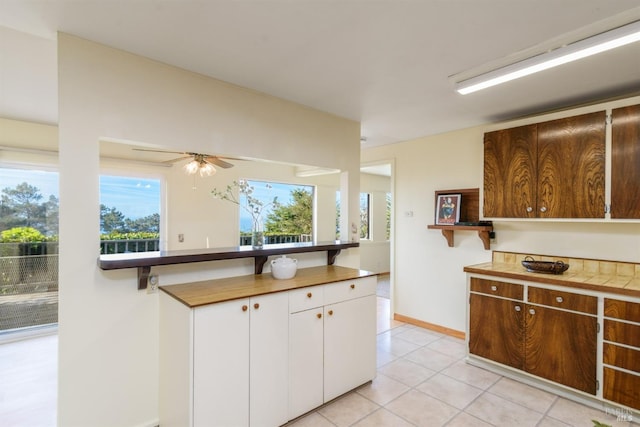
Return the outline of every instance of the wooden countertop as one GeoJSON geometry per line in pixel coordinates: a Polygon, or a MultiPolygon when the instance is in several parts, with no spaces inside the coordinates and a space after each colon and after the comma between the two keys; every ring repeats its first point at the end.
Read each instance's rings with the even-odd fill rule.
{"type": "Polygon", "coordinates": [[[350,280],[377,275],[371,272],[344,267],[330,265],[298,269],[296,277],[286,280],[274,279],[270,273],[242,276],[165,286],[160,286],[160,290],[166,293],[191,308],[215,303],[301,288],[346,280],[350,280]]]}
{"type": "Polygon", "coordinates": [[[629,274],[621,274],[615,269],[606,272],[598,271],[587,271],[575,268],[572,272],[571,263],[569,259],[570,268],[564,273],[559,275],[528,272],[521,264],[512,262],[491,262],[468,266],[464,267],[464,271],[468,273],[480,274],[509,279],[518,279],[531,282],[556,285],[601,292],[605,292],[635,297],[640,297],[640,277],[629,274]]]}

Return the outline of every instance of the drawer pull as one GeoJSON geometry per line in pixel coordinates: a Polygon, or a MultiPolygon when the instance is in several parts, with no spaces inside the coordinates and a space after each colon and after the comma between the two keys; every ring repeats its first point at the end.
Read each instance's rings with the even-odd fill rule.
{"type": "Polygon", "coordinates": [[[259,309],[260,306],[259,303],[255,303],[254,305],[254,309],[259,309]]]}
{"type": "Polygon", "coordinates": [[[328,313],[330,316],[333,315],[333,310],[329,310],[328,313]]]}
{"type": "Polygon", "coordinates": [[[246,311],[250,308],[249,307],[248,308],[246,304],[242,306],[242,311],[246,311]]]}
{"type": "Polygon", "coordinates": [[[320,313],[318,313],[317,316],[318,319],[322,318],[322,314],[320,313]]]}
{"type": "Polygon", "coordinates": [[[491,286],[491,290],[495,292],[496,290],[497,292],[497,286],[493,285],[491,286]]]}
{"type": "Polygon", "coordinates": [[[521,307],[519,306],[515,306],[514,308],[516,312],[520,312],[521,311],[521,307]]]}
{"type": "Polygon", "coordinates": [[[533,211],[533,208],[530,206],[526,208],[526,211],[529,213],[533,211]]]}
{"type": "Polygon", "coordinates": [[[559,297],[556,297],[556,301],[559,303],[562,303],[563,302],[563,298],[561,296],[557,296],[559,297]]]}
{"type": "Polygon", "coordinates": [[[355,284],[351,284],[350,287],[351,289],[355,289],[355,284]]]}
{"type": "Polygon", "coordinates": [[[540,208],[540,212],[544,213],[545,212],[547,211],[547,207],[544,207],[544,206],[540,208]]]}
{"type": "Polygon", "coordinates": [[[310,298],[312,297],[312,293],[310,291],[308,294],[307,292],[307,297],[310,298]]]}
{"type": "Polygon", "coordinates": [[[530,314],[533,315],[535,314],[535,309],[531,308],[529,311],[530,314]]]}

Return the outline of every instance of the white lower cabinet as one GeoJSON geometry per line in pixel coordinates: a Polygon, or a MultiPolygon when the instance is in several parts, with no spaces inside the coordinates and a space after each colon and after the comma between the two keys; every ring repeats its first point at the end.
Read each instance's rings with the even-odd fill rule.
{"type": "Polygon", "coordinates": [[[195,427],[233,426],[272,427],[279,426],[373,379],[376,374],[376,276],[370,276],[352,280],[313,286],[224,302],[218,302],[192,308],[164,292],[160,292],[160,421],[162,426],[195,427]]]}
{"type": "MultiPolygon", "coordinates": [[[[213,304],[191,309],[161,293],[161,397],[160,401],[162,426],[192,426],[196,427],[235,426],[273,427],[288,422],[288,385],[286,381],[288,370],[288,296],[286,292],[213,304]],[[183,327],[177,325],[169,326],[172,322],[162,318],[166,313],[188,311],[192,318],[187,322],[181,322],[183,327]],[[172,359],[190,365],[189,369],[178,366],[178,373],[171,373],[172,366],[168,366],[172,359]],[[173,345],[185,341],[185,337],[189,337],[190,344],[180,348],[173,345]]],[[[182,312],[177,318],[186,318],[182,312]]]]}
{"type": "Polygon", "coordinates": [[[339,303],[325,306],[324,339],[324,397],[325,403],[373,379],[376,374],[376,301],[375,294],[339,303]]]}
{"type": "Polygon", "coordinates": [[[291,420],[373,379],[376,374],[376,277],[368,277],[355,280],[324,285],[322,291],[322,300],[315,297],[321,293],[320,289],[314,290],[307,304],[299,304],[306,290],[290,291],[289,343],[290,347],[289,364],[289,411],[291,420]]]}

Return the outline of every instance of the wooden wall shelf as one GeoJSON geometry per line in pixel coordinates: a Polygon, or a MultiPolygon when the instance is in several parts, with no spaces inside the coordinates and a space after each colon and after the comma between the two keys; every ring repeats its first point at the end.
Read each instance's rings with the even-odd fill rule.
{"type": "Polygon", "coordinates": [[[482,242],[485,250],[490,250],[490,234],[493,230],[493,226],[475,226],[453,225],[428,225],[427,229],[440,229],[443,235],[446,239],[449,247],[454,247],[454,231],[458,230],[471,231],[477,231],[478,235],[482,242]]]}
{"type": "MultiPolygon", "coordinates": [[[[460,215],[459,222],[479,222],[479,188],[443,190],[435,191],[435,206],[437,206],[437,199],[440,194],[461,194],[460,215]]],[[[467,231],[477,231],[479,237],[483,243],[485,251],[490,249],[490,234],[493,230],[493,225],[428,225],[427,229],[437,229],[441,230],[442,234],[446,239],[449,247],[454,247],[454,231],[458,230],[467,231]]]]}
{"type": "Polygon", "coordinates": [[[358,242],[348,242],[332,241],[330,242],[318,242],[292,243],[268,245],[261,249],[254,249],[250,246],[242,246],[226,248],[218,248],[194,250],[184,250],[101,255],[98,260],[99,269],[106,270],[133,268],[138,268],[138,289],[146,289],[151,266],[167,265],[244,258],[254,258],[254,274],[261,274],[263,267],[269,256],[327,251],[327,265],[333,265],[337,256],[342,249],[360,246],[358,242]]]}

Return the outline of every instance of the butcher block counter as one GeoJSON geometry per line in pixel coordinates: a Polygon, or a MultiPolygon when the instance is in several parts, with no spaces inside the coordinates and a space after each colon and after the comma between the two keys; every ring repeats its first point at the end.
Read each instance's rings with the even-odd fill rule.
{"type": "Polygon", "coordinates": [[[640,264],[633,263],[538,255],[493,251],[492,262],[473,265],[464,267],[464,271],[468,273],[487,275],[510,279],[517,279],[532,282],[548,284],[635,297],[640,297],[640,264]],[[560,261],[569,264],[569,269],[560,275],[528,272],[521,263],[528,255],[539,261],[560,261]]]}
{"type": "Polygon", "coordinates": [[[286,280],[274,279],[270,273],[241,276],[182,284],[175,285],[161,286],[161,290],[191,308],[227,301],[314,286],[335,282],[352,280],[372,276],[376,273],[339,266],[329,265],[299,269],[294,278],[286,280]]]}

